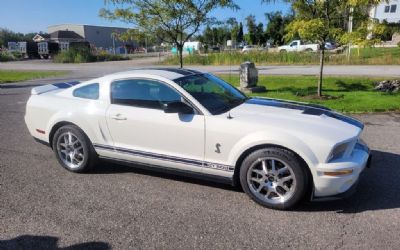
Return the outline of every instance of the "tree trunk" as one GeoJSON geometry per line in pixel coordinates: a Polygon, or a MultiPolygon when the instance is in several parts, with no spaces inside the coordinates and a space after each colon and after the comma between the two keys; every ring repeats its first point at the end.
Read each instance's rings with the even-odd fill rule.
{"type": "Polygon", "coordinates": [[[318,84],[317,94],[320,98],[322,95],[322,88],[323,74],[324,60],[325,52],[325,48],[324,43],[322,46],[321,44],[320,59],[320,68],[318,84]]]}
{"type": "Polygon", "coordinates": [[[181,45],[177,45],[178,52],[179,54],[180,64],[180,68],[183,68],[183,46],[181,45]]]}

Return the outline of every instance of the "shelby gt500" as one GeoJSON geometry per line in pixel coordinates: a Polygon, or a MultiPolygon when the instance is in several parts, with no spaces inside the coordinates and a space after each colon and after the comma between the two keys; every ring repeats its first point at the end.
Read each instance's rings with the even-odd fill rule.
{"type": "Polygon", "coordinates": [[[364,127],[361,122],[321,106],[266,98],[250,98],[229,84],[211,74],[188,69],[156,68],[152,69],[140,69],[114,74],[83,82],[71,82],[51,84],[33,88],[26,109],[25,121],[30,132],[34,138],[49,145],[61,165],[69,171],[82,172],[94,167],[101,158],[123,163],[140,165],[223,181],[242,186],[243,190],[256,202],[269,208],[286,209],[293,207],[303,198],[322,199],[340,197],[354,190],[360,174],[369,162],[369,149],[359,137],[364,127]]]}

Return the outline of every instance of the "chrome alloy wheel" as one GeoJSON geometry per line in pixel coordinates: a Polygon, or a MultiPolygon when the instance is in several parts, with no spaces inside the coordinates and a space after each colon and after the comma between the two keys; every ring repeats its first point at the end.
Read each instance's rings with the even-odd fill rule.
{"type": "Polygon", "coordinates": [[[296,180],[292,168],[282,160],[270,157],[265,158],[260,158],[251,165],[247,173],[247,183],[251,192],[260,199],[271,204],[280,204],[290,199],[294,194],[296,187],[296,180]]]}
{"type": "Polygon", "coordinates": [[[78,138],[77,136],[70,132],[65,132],[58,137],[57,144],[57,152],[60,158],[66,166],[67,166],[72,169],[75,169],[80,167],[84,161],[85,160],[85,156],[82,143],[81,142],[78,138]]]}

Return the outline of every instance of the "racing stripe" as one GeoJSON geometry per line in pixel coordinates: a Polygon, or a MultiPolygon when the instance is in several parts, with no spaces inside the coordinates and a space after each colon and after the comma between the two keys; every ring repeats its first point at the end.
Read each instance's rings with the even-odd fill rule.
{"type": "Polygon", "coordinates": [[[293,109],[303,111],[302,114],[319,116],[324,115],[347,123],[362,129],[364,128],[364,124],[361,122],[353,118],[335,112],[328,108],[318,105],[301,103],[297,102],[280,100],[265,98],[251,98],[245,102],[248,104],[251,104],[267,106],[282,108],[289,109],[293,109]]]}

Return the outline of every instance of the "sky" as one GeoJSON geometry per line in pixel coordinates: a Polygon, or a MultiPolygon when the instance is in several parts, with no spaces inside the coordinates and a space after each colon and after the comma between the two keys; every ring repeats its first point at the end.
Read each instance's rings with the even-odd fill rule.
{"type": "MultiPolygon", "coordinates": [[[[99,9],[105,7],[105,0],[1,0],[0,7],[0,28],[6,28],[16,32],[26,33],[43,31],[46,32],[49,25],[69,23],[122,27],[133,27],[130,25],[122,22],[114,21],[110,21],[103,19],[98,16],[99,9]]],[[[236,0],[236,3],[240,6],[240,10],[236,11],[225,9],[219,9],[214,11],[209,15],[221,20],[231,17],[236,17],[238,21],[244,20],[245,17],[251,14],[256,16],[258,22],[266,22],[264,12],[281,11],[285,13],[289,11],[289,5],[278,1],[274,3],[266,4],[261,4],[261,0],[236,0]]]]}

